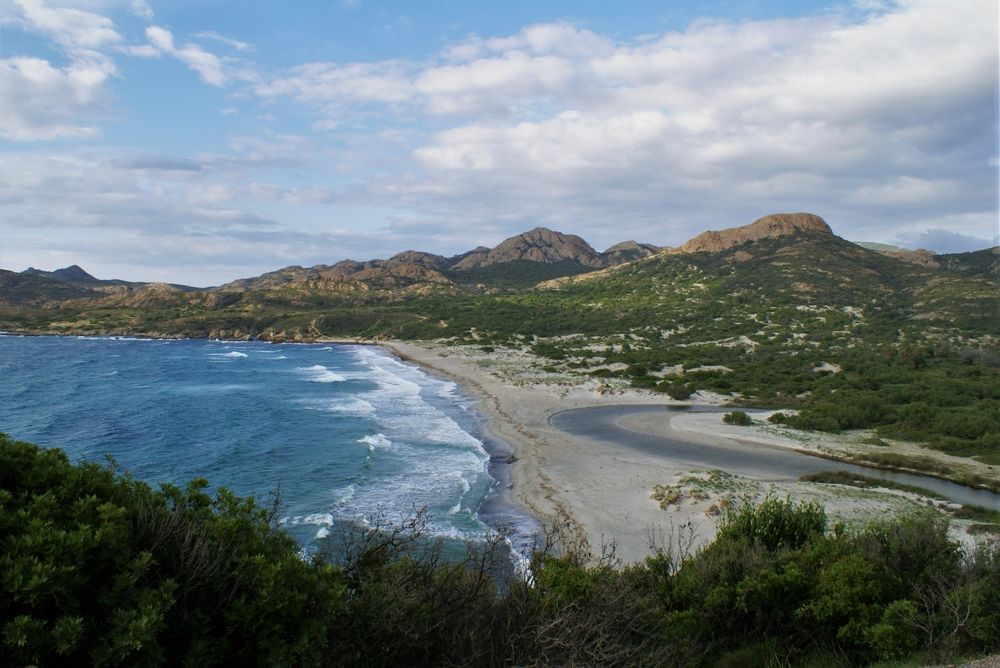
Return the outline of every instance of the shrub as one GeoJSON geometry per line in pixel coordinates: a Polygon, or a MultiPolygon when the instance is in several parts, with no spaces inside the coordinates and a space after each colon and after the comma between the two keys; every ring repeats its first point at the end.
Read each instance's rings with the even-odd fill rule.
{"type": "Polygon", "coordinates": [[[317,664],[322,662],[329,632],[346,603],[346,592],[337,568],[300,559],[295,541],[275,527],[272,511],[220,489],[214,499],[203,492],[206,483],[198,479],[183,489],[166,484],[160,491],[95,464],[71,465],[63,453],[0,437],[0,621],[2,654],[16,664],[218,664],[317,664]]]}
{"type": "Polygon", "coordinates": [[[749,426],[753,423],[751,417],[743,411],[733,411],[735,412],[726,413],[723,417],[723,423],[739,426],[749,426]]]}
{"type": "Polygon", "coordinates": [[[741,537],[753,543],[761,544],[771,550],[781,547],[792,548],[801,547],[812,536],[822,534],[826,527],[826,515],[822,506],[813,502],[794,502],[787,498],[783,501],[769,494],[758,506],[746,501],[729,507],[723,517],[718,534],[719,538],[726,540],[741,537]]]}

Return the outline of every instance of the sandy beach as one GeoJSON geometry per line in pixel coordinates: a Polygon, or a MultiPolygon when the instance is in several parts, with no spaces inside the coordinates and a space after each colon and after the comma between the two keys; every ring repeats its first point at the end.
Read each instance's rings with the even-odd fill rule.
{"type": "MultiPolygon", "coordinates": [[[[596,556],[613,544],[617,558],[626,563],[640,561],[657,548],[683,554],[712,539],[720,510],[737,497],[758,499],[769,493],[822,502],[832,520],[852,523],[928,502],[911,494],[884,490],[866,490],[749,475],[711,475],[706,471],[656,454],[570,434],[551,425],[550,417],[568,409],[598,406],[720,404],[724,397],[697,394],[684,403],[671,400],[666,396],[608,384],[596,379],[551,375],[539,370],[538,359],[506,351],[499,355],[470,346],[455,347],[436,343],[389,342],[380,344],[389,351],[434,373],[458,382],[467,392],[480,399],[479,408],[488,419],[490,432],[510,445],[517,459],[511,470],[512,497],[546,525],[565,524],[576,539],[584,539],[596,556]]],[[[696,443],[722,440],[740,447],[764,447],[820,453],[833,458],[845,444],[843,438],[811,435],[804,440],[766,427],[750,429],[723,425],[720,413],[677,413],[661,412],[625,417],[620,424],[627,429],[696,443]]],[[[996,467],[979,466],[980,471],[997,476],[996,467]]]]}

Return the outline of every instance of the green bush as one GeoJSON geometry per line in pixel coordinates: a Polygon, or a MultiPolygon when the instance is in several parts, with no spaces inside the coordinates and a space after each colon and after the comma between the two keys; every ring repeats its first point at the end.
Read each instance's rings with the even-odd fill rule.
{"type": "Polygon", "coordinates": [[[183,489],[165,484],[161,492],[95,464],[71,465],[63,453],[0,437],[0,620],[3,654],[16,664],[219,664],[320,664],[331,628],[346,606],[346,588],[334,567],[301,561],[295,541],[275,527],[271,511],[220,489],[214,499],[203,492],[205,481],[195,481],[183,489]]]}
{"type": "Polygon", "coordinates": [[[733,411],[735,412],[726,413],[723,417],[723,423],[739,426],[750,426],[752,423],[752,418],[746,413],[742,411],[733,411]]]}
{"type": "Polygon", "coordinates": [[[777,665],[866,665],[879,660],[924,659],[941,663],[954,656],[1000,651],[1000,543],[983,541],[968,555],[947,538],[947,522],[932,510],[826,534],[826,514],[819,505],[769,497],[759,504],[737,503],[721,517],[717,539],[686,559],[660,552],[639,565],[616,567],[612,549],[596,560],[578,540],[534,555],[530,579],[515,576],[501,535],[469,549],[464,558],[445,559],[441,543],[425,537],[423,512],[395,527],[377,519],[332,536],[325,559],[302,560],[295,542],[273,525],[273,511],[222,490],[207,496],[204,481],[154,489],[95,464],[70,465],[64,454],[0,437],[0,645],[4,662],[16,665],[296,665],[379,666],[410,665],[620,665],[653,666],[777,665]]]}
{"type": "Polygon", "coordinates": [[[771,550],[781,547],[794,548],[801,547],[811,537],[825,532],[827,518],[823,507],[813,502],[796,503],[787,498],[782,500],[770,495],[759,504],[743,503],[731,505],[723,515],[718,534],[720,539],[744,538],[755,544],[761,544],[771,550]]]}

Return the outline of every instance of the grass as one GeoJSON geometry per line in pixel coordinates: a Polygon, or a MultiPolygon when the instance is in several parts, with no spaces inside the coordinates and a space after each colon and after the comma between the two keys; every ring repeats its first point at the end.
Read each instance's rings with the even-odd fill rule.
{"type": "Polygon", "coordinates": [[[994,510],[974,505],[965,505],[953,512],[953,516],[959,519],[967,519],[982,523],[988,523],[996,525],[1000,525],[1000,510],[994,510]]]}
{"type": "Polygon", "coordinates": [[[805,482],[813,482],[825,484],[838,484],[867,489],[876,488],[891,489],[911,493],[930,498],[946,500],[946,498],[925,488],[889,480],[885,480],[842,471],[826,471],[802,476],[799,480],[805,482]]]}

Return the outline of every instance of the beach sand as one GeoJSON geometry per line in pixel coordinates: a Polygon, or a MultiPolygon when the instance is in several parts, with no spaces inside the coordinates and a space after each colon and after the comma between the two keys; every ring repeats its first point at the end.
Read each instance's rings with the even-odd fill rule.
{"type": "MultiPolygon", "coordinates": [[[[623,564],[640,561],[659,548],[680,557],[713,539],[720,508],[734,498],[760,499],[769,493],[822,502],[833,521],[859,522],[926,503],[926,499],[898,492],[875,491],[793,481],[765,481],[737,476],[711,481],[666,457],[567,434],[549,424],[549,417],[562,410],[583,407],[644,404],[659,405],[720,404],[725,397],[699,394],[682,403],[665,396],[611,384],[596,379],[545,374],[537,358],[514,351],[488,352],[476,347],[393,341],[380,344],[387,350],[440,376],[454,380],[480,401],[478,408],[488,419],[491,433],[511,446],[517,459],[511,470],[512,498],[547,526],[564,525],[573,539],[585,541],[596,556],[613,544],[616,556],[623,564]],[[663,507],[650,495],[658,484],[676,491],[674,502],[663,507]]],[[[720,414],[658,413],[628,416],[619,423],[628,429],[691,441],[724,439],[746,447],[763,446],[836,455],[839,448],[856,446],[840,437],[810,435],[807,439],[789,437],[790,430],[724,426],[720,414]]]]}

